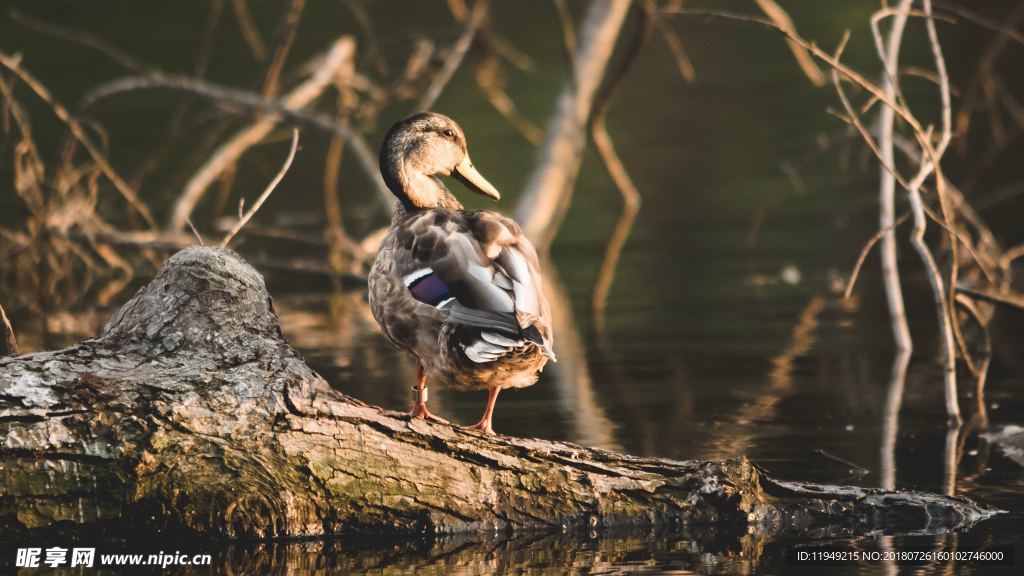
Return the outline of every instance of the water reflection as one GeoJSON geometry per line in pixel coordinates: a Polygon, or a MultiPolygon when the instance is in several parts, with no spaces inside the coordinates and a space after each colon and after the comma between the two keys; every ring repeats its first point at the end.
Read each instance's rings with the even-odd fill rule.
{"type": "Polygon", "coordinates": [[[554,331],[558,339],[556,345],[558,362],[546,366],[543,383],[552,383],[556,391],[560,408],[570,423],[571,441],[585,445],[620,450],[621,446],[615,440],[616,425],[607,415],[596,396],[586,354],[586,348],[580,337],[568,294],[555,267],[548,262],[543,268],[545,296],[549,302],[554,320],[554,331]]]}
{"type": "Polygon", "coordinates": [[[889,490],[896,489],[896,465],[895,452],[899,428],[899,414],[902,404],[907,372],[910,360],[910,352],[898,353],[893,361],[887,395],[883,410],[882,437],[880,451],[881,455],[880,474],[880,487],[889,490]]]}
{"type": "Polygon", "coordinates": [[[752,573],[761,565],[766,547],[772,546],[752,535],[723,533],[713,527],[697,530],[667,533],[659,531],[608,531],[601,533],[524,533],[510,537],[494,534],[449,536],[433,538],[375,539],[348,539],[268,544],[239,544],[207,551],[213,556],[212,567],[182,568],[175,572],[182,574],[298,574],[323,575],[346,574],[422,574],[471,575],[532,573],[585,574],[635,573],[662,574],[720,573],[725,574],[752,573]]]}
{"type": "MultiPolygon", "coordinates": [[[[905,536],[874,534],[854,539],[830,537],[815,541],[785,539],[772,542],[754,534],[723,531],[713,526],[679,530],[608,530],[586,533],[529,532],[514,534],[471,534],[430,537],[416,536],[401,538],[355,538],[269,543],[241,543],[213,546],[192,545],[188,542],[137,543],[97,546],[97,553],[152,553],[169,549],[191,554],[211,554],[211,565],[199,567],[185,566],[173,568],[176,574],[221,574],[316,575],[357,574],[379,575],[426,574],[472,576],[490,574],[741,574],[778,573],[795,569],[786,553],[794,547],[828,546],[865,552],[887,552],[910,549],[939,551],[1006,546],[1008,541],[994,532],[971,536],[955,534],[905,536]]],[[[889,561],[840,562],[828,568],[828,574],[905,573],[928,575],[976,573],[977,568],[948,561],[922,562],[912,567],[889,561]]],[[[76,574],[81,572],[64,568],[48,572],[54,574],[76,574]]],[[[802,573],[823,573],[821,567],[802,567],[802,573]]],[[[121,573],[101,569],[91,573],[121,573]]]]}
{"type": "Polygon", "coordinates": [[[768,375],[769,386],[754,399],[743,403],[733,413],[733,425],[726,428],[717,428],[708,443],[705,453],[709,459],[725,459],[731,455],[748,453],[761,432],[760,427],[763,423],[774,420],[777,416],[777,408],[780,401],[794,391],[794,379],[793,375],[794,363],[809,352],[815,341],[815,332],[818,327],[820,315],[825,307],[825,298],[815,295],[800,313],[792,332],[790,343],[784,350],[771,359],[771,369],[768,375]]]}

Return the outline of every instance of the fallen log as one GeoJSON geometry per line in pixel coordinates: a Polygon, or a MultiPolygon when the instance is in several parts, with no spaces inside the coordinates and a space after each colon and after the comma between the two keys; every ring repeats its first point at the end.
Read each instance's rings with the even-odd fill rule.
{"type": "Polygon", "coordinates": [[[998,512],[965,498],[777,481],[744,458],[718,462],[682,461],[638,457],[533,438],[490,437],[454,426],[430,423],[364,404],[331,388],[286,342],[261,275],[232,251],[190,246],[170,258],[156,277],[115,314],[97,337],[62,350],[0,359],[0,531],[4,535],[49,531],[103,533],[179,530],[204,538],[271,538],[400,532],[508,531],[527,528],[588,529],[628,525],[684,528],[706,525],[771,536],[792,533],[840,534],[878,530],[936,532],[960,529],[998,512]]]}

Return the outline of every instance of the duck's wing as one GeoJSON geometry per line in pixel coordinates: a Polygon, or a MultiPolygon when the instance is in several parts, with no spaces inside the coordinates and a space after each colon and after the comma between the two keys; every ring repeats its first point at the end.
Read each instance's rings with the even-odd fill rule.
{"type": "Polygon", "coordinates": [[[535,249],[514,220],[492,211],[464,211],[432,210],[414,216],[402,229],[396,239],[397,250],[405,252],[412,266],[403,275],[403,282],[417,300],[436,307],[444,313],[448,322],[479,328],[471,342],[464,343],[467,357],[477,362],[491,361],[527,342],[535,342],[553,359],[550,309],[543,294],[539,263],[535,249]]]}

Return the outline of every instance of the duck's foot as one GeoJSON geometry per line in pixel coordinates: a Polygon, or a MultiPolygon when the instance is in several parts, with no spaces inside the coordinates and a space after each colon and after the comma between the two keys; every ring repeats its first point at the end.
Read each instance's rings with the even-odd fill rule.
{"type": "Polygon", "coordinates": [[[433,414],[428,410],[425,403],[417,403],[410,414],[413,418],[422,418],[429,421],[445,424],[449,424],[449,421],[433,414]]]}
{"type": "Polygon", "coordinates": [[[467,427],[465,428],[477,430],[488,435],[494,435],[495,433],[492,427],[492,421],[494,406],[501,387],[499,386],[489,389],[488,401],[483,415],[480,421],[476,424],[467,427]]]}
{"type": "Polygon", "coordinates": [[[495,433],[492,427],[492,422],[488,419],[489,420],[482,420],[476,424],[467,426],[465,428],[479,431],[487,435],[494,435],[495,433]]]}

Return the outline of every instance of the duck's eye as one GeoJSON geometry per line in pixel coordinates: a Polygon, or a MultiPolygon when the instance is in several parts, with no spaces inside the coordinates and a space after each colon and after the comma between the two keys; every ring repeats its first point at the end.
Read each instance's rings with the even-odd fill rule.
{"type": "Polygon", "coordinates": [[[444,136],[450,139],[452,139],[455,137],[455,133],[450,129],[446,129],[442,132],[444,136]]]}

